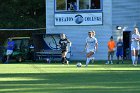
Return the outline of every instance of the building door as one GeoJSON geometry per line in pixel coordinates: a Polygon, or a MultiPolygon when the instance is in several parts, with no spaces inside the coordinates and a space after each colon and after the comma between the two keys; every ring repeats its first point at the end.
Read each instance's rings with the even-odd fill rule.
{"type": "Polygon", "coordinates": [[[124,44],[123,49],[123,54],[125,60],[126,58],[126,60],[131,58],[131,31],[124,31],[123,34],[123,46],[124,44]]]}

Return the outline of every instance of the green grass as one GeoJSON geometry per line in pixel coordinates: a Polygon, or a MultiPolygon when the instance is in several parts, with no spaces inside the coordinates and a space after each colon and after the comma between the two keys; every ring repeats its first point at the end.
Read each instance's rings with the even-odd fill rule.
{"type": "Polygon", "coordinates": [[[110,65],[106,65],[101,62],[95,63],[96,64],[91,64],[87,67],[82,66],[81,68],[77,68],[75,64],[77,63],[75,63],[68,65],[64,65],[57,63],[58,64],[52,63],[54,64],[38,63],[31,63],[25,62],[27,63],[18,63],[4,64],[0,64],[0,93],[140,93],[140,64],[136,67],[132,66],[132,65],[127,63],[125,64],[121,64],[117,65],[117,64],[110,65]]]}

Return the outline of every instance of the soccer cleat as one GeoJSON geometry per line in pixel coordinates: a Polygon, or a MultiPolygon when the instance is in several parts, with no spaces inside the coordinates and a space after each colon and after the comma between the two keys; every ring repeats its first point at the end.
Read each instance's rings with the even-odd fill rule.
{"type": "Polygon", "coordinates": [[[64,62],[61,63],[64,64],[64,62]]]}
{"type": "Polygon", "coordinates": [[[112,64],[113,64],[112,60],[111,63],[112,64]]]}
{"type": "Polygon", "coordinates": [[[109,61],[108,61],[104,64],[109,64],[109,61]]]}
{"type": "Polygon", "coordinates": [[[94,59],[91,59],[91,63],[94,63],[94,59]]]}
{"type": "Polygon", "coordinates": [[[88,65],[85,65],[85,67],[88,67],[88,65]]]}
{"type": "Polygon", "coordinates": [[[66,64],[69,65],[69,61],[66,61],[66,64]]]}
{"type": "Polygon", "coordinates": [[[133,64],[133,66],[137,66],[137,64],[133,64]]]}
{"type": "Polygon", "coordinates": [[[5,63],[4,61],[4,64],[8,64],[7,60],[5,63]]]}
{"type": "Polygon", "coordinates": [[[136,62],[132,65],[137,66],[137,62],[136,62]]]}
{"type": "Polygon", "coordinates": [[[119,64],[119,62],[116,63],[119,64]]]}

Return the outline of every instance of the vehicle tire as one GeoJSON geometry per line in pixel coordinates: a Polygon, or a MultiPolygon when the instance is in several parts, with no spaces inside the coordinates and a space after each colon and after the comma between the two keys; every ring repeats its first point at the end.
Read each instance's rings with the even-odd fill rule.
{"type": "Polygon", "coordinates": [[[16,59],[17,62],[23,62],[25,59],[20,55],[21,56],[17,56],[16,59]]]}
{"type": "Polygon", "coordinates": [[[6,62],[6,58],[7,60],[6,56],[3,56],[2,59],[2,63],[6,62]]]}
{"type": "Polygon", "coordinates": [[[36,60],[35,54],[33,53],[32,52],[30,57],[33,62],[37,61],[36,60]]]}
{"type": "Polygon", "coordinates": [[[32,59],[33,62],[36,62],[36,59],[32,59]]]}

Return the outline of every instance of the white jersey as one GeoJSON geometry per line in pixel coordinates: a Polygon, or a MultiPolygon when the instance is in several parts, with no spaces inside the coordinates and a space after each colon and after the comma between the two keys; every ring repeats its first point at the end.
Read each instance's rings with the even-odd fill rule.
{"type": "Polygon", "coordinates": [[[98,43],[97,39],[94,37],[89,38],[91,37],[87,37],[86,40],[87,45],[87,49],[92,49],[90,50],[95,49],[96,43],[98,43]]]}
{"type": "Polygon", "coordinates": [[[140,39],[140,35],[132,34],[131,41],[131,46],[132,46],[136,47],[139,46],[139,41],[134,39],[140,39]]]}

